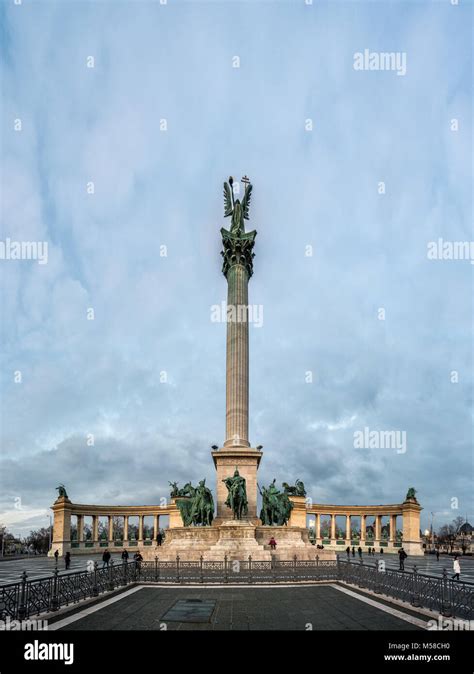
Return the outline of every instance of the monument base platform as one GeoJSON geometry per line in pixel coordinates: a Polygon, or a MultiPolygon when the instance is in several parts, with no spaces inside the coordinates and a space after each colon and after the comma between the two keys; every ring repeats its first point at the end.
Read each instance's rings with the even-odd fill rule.
{"type": "Polygon", "coordinates": [[[168,530],[164,544],[159,548],[146,549],[141,552],[145,560],[153,560],[156,554],[161,561],[175,561],[178,554],[181,561],[199,561],[201,557],[206,561],[223,561],[226,556],[229,561],[247,561],[250,556],[254,561],[293,560],[295,556],[299,560],[314,560],[318,556],[320,560],[332,560],[336,558],[334,551],[318,549],[309,542],[307,529],[298,527],[280,526],[257,526],[250,520],[225,520],[217,526],[203,527],[179,527],[168,530]],[[276,549],[272,551],[269,542],[272,537],[276,540],[276,549]]]}

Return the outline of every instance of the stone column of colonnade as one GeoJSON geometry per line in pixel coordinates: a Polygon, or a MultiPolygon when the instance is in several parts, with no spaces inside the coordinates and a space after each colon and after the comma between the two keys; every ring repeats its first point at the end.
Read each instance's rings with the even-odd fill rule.
{"type": "Polygon", "coordinates": [[[249,351],[248,300],[248,287],[249,275],[248,270],[244,264],[234,264],[228,269],[227,276],[228,288],[227,305],[234,313],[229,313],[230,319],[227,324],[226,365],[226,439],[224,443],[224,447],[234,446],[249,447],[248,435],[249,413],[249,351]]]}

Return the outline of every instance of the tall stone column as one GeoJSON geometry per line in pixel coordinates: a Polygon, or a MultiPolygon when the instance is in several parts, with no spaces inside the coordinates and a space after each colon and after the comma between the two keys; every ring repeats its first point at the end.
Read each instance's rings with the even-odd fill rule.
{"type": "Polygon", "coordinates": [[[228,493],[223,480],[233,475],[236,468],[241,476],[245,478],[248,503],[248,518],[257,524],[257,470],[262,454],[258,449],[251,448],[249,438],[249,361],[248,284],[253,272],[253,249],[257,231],[245,232],[244,220],[248,218],[248,211],[252,186],[247,184],[242,202],[234,198],[232,191],[233,181],[229,178],[229,184],[224,184],[225,204],[225,216],[232,216],[230,230],[221,229],[223,266],[222,271],[227,281],[227,317],[226,364],[226,428],[224,445],[220,449],[212,452],[217,472],[217,513],[216,524],[224,520],[233,518],[233,513],[225,504],[228,493]]]}
{"type": "Polygon", "coordinates": [[[249,355],[248,306],[248,289],[249,271],[244,262],[230,265],[226,275],[228,284],[227,305],[228,310],[227,321],[226,368],[226,439],[223,447],[249,447],[248,435],[249,413],[249,355]]]}

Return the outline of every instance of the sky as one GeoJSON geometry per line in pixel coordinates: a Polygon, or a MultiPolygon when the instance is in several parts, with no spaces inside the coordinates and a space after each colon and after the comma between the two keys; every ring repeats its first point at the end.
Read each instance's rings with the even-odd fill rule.
{"type": "Polygon", "coordinates": [[[0,521],[19,534],[47,525],[57,485],[63,482],[75,503],[152,504],[169,495],[168,481],[216,483],[210,447],[225,440],[225,324],[211,321],[211,307],[226,300],[219,229],[225,225],[221,184],[229,177],[249,176],[254,186],[248,226],[258,232],[248,301],[263,308],[263,326],[250,325],[250,442],[264,447],[258,482],[303,480],[314,503],[343,504],[400,503],[413,486],[422,507],[422,528],[465,516],[473,520],[473,386],[473,266],[469,259],[429,259],[429,242],[472,241],[472,4],[435,2],[177,1],[8,0],[1,3],[1,178],[0,241],[47,242],[48,261],[0,259],[1,361],[0,521]],[[355,447],[354,434],[365,429],[406,433],[406,450],[355,447]],[[405,69],[355,69],[355,53],[397,53],[405,69]]]}

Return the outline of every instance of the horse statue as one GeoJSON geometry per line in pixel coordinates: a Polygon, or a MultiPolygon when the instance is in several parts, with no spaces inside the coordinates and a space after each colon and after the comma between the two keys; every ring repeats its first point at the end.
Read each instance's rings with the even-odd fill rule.
{"type": "Polygon", "coordinates": [[[225,478],[223,481],[228,489],[228,496],[225,503],[233,512],[233,519],[241,520],[248,515],[248,503],[246,491],[246,480],[239,473],[238,469],[236,468],[232,477],[225,478]]]}
{"type": "Polygon", "coordinates": [[[280,492],[275,485],[275,478],[268,488],[263,487],[263,491],[259,489],[262,499],[262,507],[260,517],[263,525],[267,526],[276,525],[280,526],[287,525],[293,506],[289,498],[288,492],[280,492]]]}

